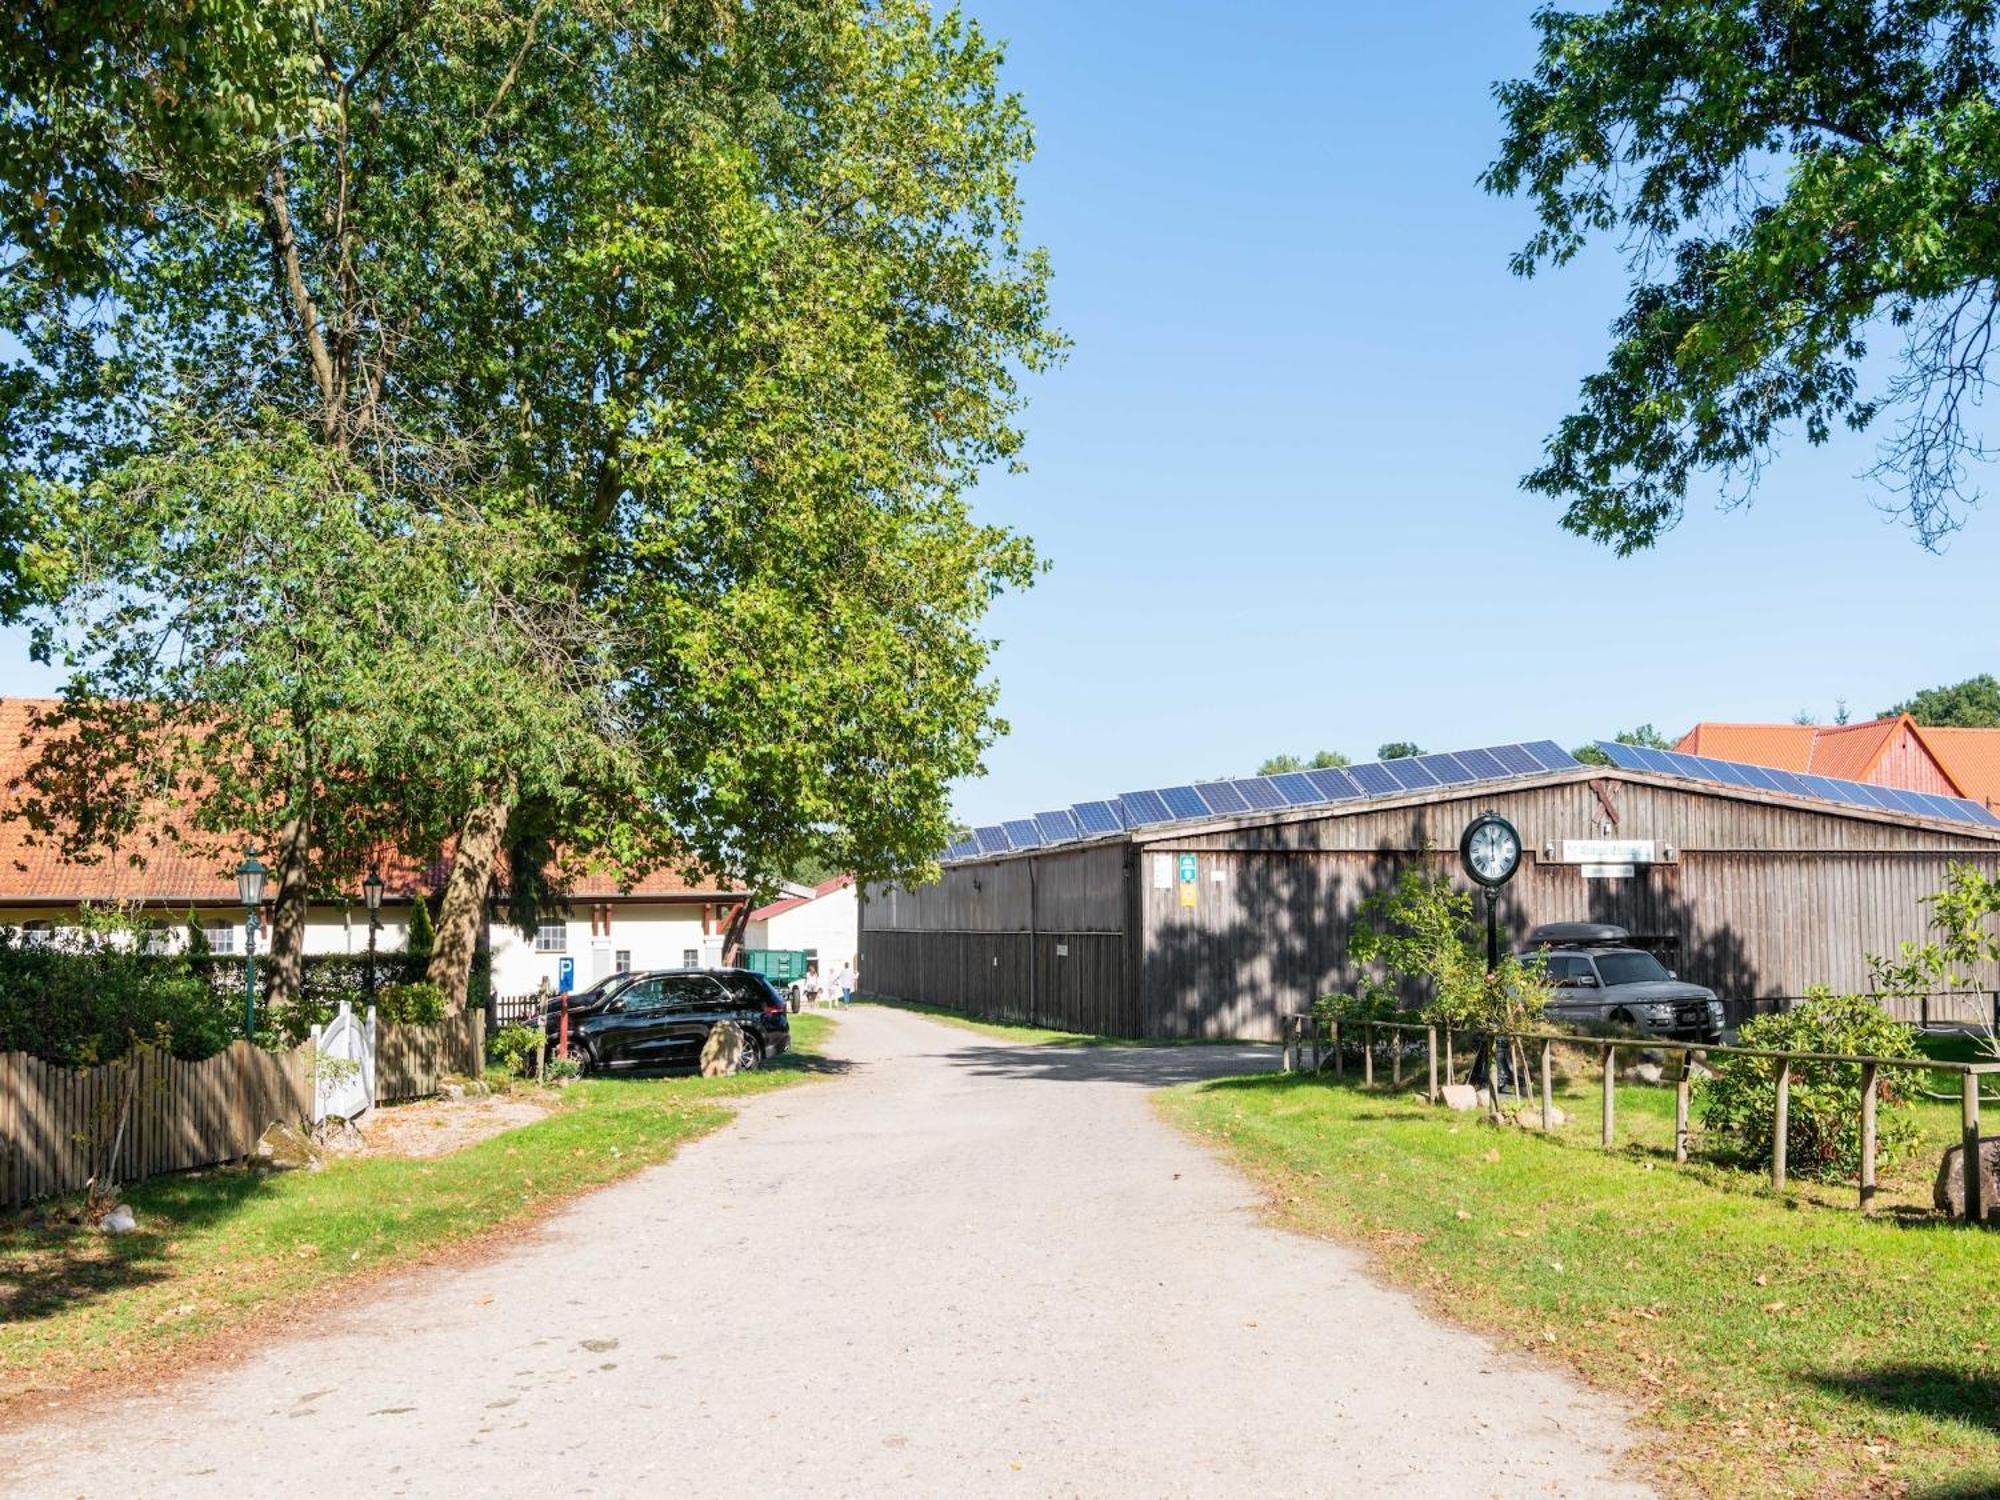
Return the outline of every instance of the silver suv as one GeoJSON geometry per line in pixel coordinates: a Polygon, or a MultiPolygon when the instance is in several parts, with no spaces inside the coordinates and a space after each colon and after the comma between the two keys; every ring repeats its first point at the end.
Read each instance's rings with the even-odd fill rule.
{"type": "Polygon", "coordinates": [[[1720,1043],[1725,1009],[1713,990],[1680,980],[1651,954],[1630,945],[1628,931],[1616,926],[1586,923],[1552,923],[1532,929],[1523,956],[1542,958],[1545,975],[1556,991],[1544,1014],[1558,1022],[1616,1024],[1671,1039],[1720,1043]]]}

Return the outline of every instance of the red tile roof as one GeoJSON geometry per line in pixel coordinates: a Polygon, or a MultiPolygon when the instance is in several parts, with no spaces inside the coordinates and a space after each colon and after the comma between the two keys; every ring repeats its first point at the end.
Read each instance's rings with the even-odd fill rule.
{"type": "MultiPolygon", "coordinates": [[[[37,833],[20,814],[23,777],[39,755],[45,732],[37,728],[38,716],[60,705],[53,699],[0,698],[0,905],[123,901],[171,907],[236,903],[234,872],[247,839],[241,835],[213,835],[193,831],[185,820],[163,810],[117,846],[87,860],[66,858],[55,836],[37,833]]],[[[645,899],[739,899],[750,894],[743,883],[705,876],[692,880],[676,870],[661,868],[622,888],[612,875],[590,870],[570,875],[570,900],[645,899]]],[[[379,865],[393,900],[441,890],[450,870],[450,848],[432,859],[386,853],[379,865]]]]}
{"type": "Polygon", "coordinates": [[[753,921],[763,921],[786,911],[795,909],[853,883],[853,875],[842,874],[822,882],[807,894],[788,897],[753,910],[747,920],[753,921]]]}
{"type": "Polygon", "coordinates": [[[1906,714],[1845,725],[1699,723],[1674,746],[1686,753],[1854,781],[1871,782],[1886,753],[1906,730],[1922,746],[1945,780],[1957,788],[1958,794],[1992,804],[2000,795],[2000,730],[1931,728],[1918,725],[1906,714]]]}

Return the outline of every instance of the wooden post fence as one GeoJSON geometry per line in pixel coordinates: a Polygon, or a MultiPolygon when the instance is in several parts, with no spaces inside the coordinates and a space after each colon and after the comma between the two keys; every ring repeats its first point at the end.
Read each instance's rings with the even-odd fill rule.
{"type": "Polygon", "coordinates": [[[1541,1043],[1539,1062],[1539,1075],[1542,1129],[1546,1132],[1553,1129],[1552,1050],[1553,1044],[1545,1039],[1541,1043]]]}
{"type": "Polygon", "coordinates": [[[1614,1142],[1615,1116],[1614,1082],[1616,1051],[1615,1045],[1606,1045],[1603,1050],[1602,1063],[1602,1145],[1606,1148],[1612,1147],[1614,1142]]]}
{"type": "Polygon", "coordinates": [[[1436,1026],[1427,1026],[1426,1031],[1428,1074],[1428,1099],[1435,1103],[1440,1097],[1438,1074],[1438,1035],[1436,1026]]]}
{"type": "Polygon", "coordinates": [[[1876,1193],[1877,1147],[1877,1063],[1863,1063],[1861,1089],[1861,1153],[1859,1194],[1861,1211],[1865,1214],[1873,1214],[1876,1193]]]}
{"type": "Polygon", "coordinates": [[[1791,1059],[1782,1057],[1778,1063],[1776,1077],[1776,1097],[1773,1126],[1772,1182],[1774,1190],[1782,1191],[1785,1186],[1787,1173],[1789,1103],[1791,1059]]]}
{"type": "Polygon", "coordinates": [[[1967,1073],[1961,1079],[1964,1198],[1965,1217],[1969,1223],[1984,1226],[1987,1222],[1986,1212],[1988,1205],[1984,1204],[1980,1149],[1980,1105],[1977,1074],[1967,1073]]]}

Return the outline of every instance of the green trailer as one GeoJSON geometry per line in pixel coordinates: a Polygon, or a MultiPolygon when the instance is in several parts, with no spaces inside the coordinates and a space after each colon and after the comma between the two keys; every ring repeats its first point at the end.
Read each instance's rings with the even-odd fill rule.
{"type": "Polygon", "coordinates": [[[803,978],[808,970],[808,953],[804,950],[745,949],[743,956],[743,966],[764,976],[781,988],[803,978]]]}

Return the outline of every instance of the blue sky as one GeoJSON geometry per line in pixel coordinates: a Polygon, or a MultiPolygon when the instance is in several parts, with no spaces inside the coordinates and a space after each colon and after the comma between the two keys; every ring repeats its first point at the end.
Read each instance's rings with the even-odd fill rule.
{"type": "MultiPolygon", "coordinates": [[[[1623,283],[1615,254],[1527,283],[1508,275],[1506,259],[1531,228],[1523,205],[1486,198],[1475,183],[1498,138],[1489,85],[1531,62],[1530,0],[1406,0],[1391,6],[969,0],[989,32],[1010,43],[1009,82],[1025,93],[1040,145],[1026,181],[1030,233],[1053,254],[1055,310],[1077,346],[1067,366],[1032,386],[1026,476],[995,476],[979,493],[981,514],[1032,534],[1052,568],[1035,589],[1003,601],[991,619],[1008,734],[955,802],[974,823],[1193,777],[1248,772],[1271,751],[1336,748],[1360,759],[1391,737],[1440,749],[1547,736],[1572,744],[1647,720],[1672,733],[1698,718],[1786,718],[1803,707],[1830,718],[1839,696],[1864,716],[1923,686],[1996,667],[1987,619],[2000,551],[2000,503],[1933,557],[1873,508],[1867,439],[1822,451],[1791,443],[1748,511],[1718,514],[1705,494],[1656,552],[1624,561],[1558,530],[1554,507],[1516,488],[1602,351],[1623,283]]],[[[50,688],[16,636],[0,639],[0,681],[10,693],[50,688]]]]}

